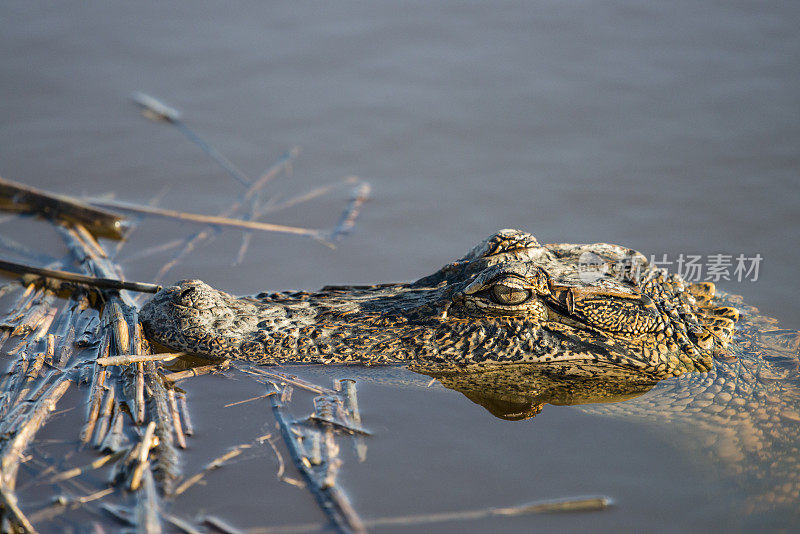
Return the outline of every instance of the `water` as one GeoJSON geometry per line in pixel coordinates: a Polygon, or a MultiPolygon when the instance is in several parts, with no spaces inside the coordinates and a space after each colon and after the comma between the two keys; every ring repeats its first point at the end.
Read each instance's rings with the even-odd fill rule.
{"type": "MultiPolygon", "coordinates": [[[[656,256],[727,254],[764,257],[757,281],[718,283],[789,327],[800,325],[797,270],[799,233],[798,150],[800,139],[798,6],[791,2],[724,2],[703,3],[571,2],[485,4],[245,3],[33,5],[7,1],[0,9],[0,176],[68,194],[115,194],[121,199],[145,203],[167,186],[161,206],[204,213],[218,213],[241,189],[177,131],[142,119],[127,99],[132,90],[146,90],[184,111],[186,122],[252,176],[257,176],[292,145],[303,147],[291,179],[276,182],[268,192],[285,198],[342,176],[357,175],[371,182],[374,192],[353,233],[334,251],[296,237],[256,234],[242,266],[230,267],[240,244],[238,232],[227,232],[172,271],[170,279],[197,277],[232,293],[414,279],[434,271],[501,227],[531,230],[542,242],[616,242],[656,256]]],[[[607,493],[619,502],[609,513],[500,521],[490,528],[515,532],[537,527],[544,531],[721,530],[742,525],[731,519],[733,500],[697,460],[632,423],[589,416],[569,407],[550,407],[530,422],[501,422],[454,392],[395,389],[364,384],[362,398],[367,423],[376,433],[365,465],[348,458],[342,480],[359,510],[367,517],[464,509],[585,493],[607,493]]],[[[303,521],[317,513],[310,497],[277,481],[259,500],[240,482],[251,464],[244,464],[224,471],[201,493],[173,505],[187,516],[209,509],[241,527],[303,521]]],[[[226,447],[252,439],[270,419],[265,407],[252,402],[236,421],[217,406],[252,395],[245,383],[205,377],[185,384],[201,431],[191,442],[187,472],[226,447]]],[[[149,282],[169,254],[125,262],[151,245],[187,235],[194,227],[150,218],[143,223],[119,256],[128,277],[149,282]]],[[[349,195],[345,189],[270,219],[273,223],[331,226],[349,195]]],[[[40,250],[58,250],[46,226],[11,222],[3,228],[10,235],[31,235],[40,250]]],[[[262,459],[258,473],[272,485],[272,465],[262,459]]],[[[465,525],[445,524],[438,531],[463,529],[465,525]]]]}

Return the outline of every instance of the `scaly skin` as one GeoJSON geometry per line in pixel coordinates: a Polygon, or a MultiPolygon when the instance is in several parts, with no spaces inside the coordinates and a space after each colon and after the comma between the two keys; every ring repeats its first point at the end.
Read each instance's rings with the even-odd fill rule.
{"type": "Polygon", "coordinates": [[[732,334],[737,311],[711,304],[708,285],[689,285],[650,266],[640,253],[615,245],[539,245],[533,235],[506,229],[486,240],[461,259],[414,283],[371,286],[327,287],[318,292],[264,293],[252,298],[235,298],[196,280],[183,281],[158,293],[141,311],[150,338],[171,348],[217,357],[243,359],[261,363],[412,363],[455,369],[486,367],[509,364],[577,361],[606,363],[634,370],[654,378],[711,369],[714,351],[724,350],[732,334]],[[632,262],[641,272],[626,272],[619,267],[632,262]],[[583,265],[588,257],[597,265],[583,265]]]}
{"type": "Polygon", "coordinates": [[[171,348],[216,357],[241,359],[261,363],[321,363],[406,364],[413,370],[438,378],[445,386],[460,391],[502,418],[523,419],[536,415],[545,403],[566,404],[627,400],[616,404],[590,404],[585,410],[657,423],[660,429],[690,435],[696,445],[721,463],[756,495],[748,504],[754,509],[783,505],[794,510],[800,498],[800,398],[797,331],[781,329],[733,295],[716,294],[713,284],[692,284],[649,265],[641,253],[616,245],[539,244],[531,234],[507,229],[489,238],[460,259],[413,283],[323,288],[317,292],[265,293],[249,298],[236,298],[193,279],[162,290],[140,312],[149,338],[171,348]]]}

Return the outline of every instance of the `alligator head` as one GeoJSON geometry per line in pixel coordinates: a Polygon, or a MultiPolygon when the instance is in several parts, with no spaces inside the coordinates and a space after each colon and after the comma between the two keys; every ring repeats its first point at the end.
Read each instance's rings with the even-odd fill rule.
{"type": "Polygon", "coordinates": [[[144,306],[140,315],[150,338],[170,348],[212,356],[243,359],[264,363],[405,363],[424,372],[442,373],[486,369],[509,364],[562,364],[573,361],[576,374],[603,374],[610,365],[656,378],[711,369],[714,354],[723,350],[731,338],[737,310],[713,305],[713,284],[686,284],[681,278],[652,267],[640,253],[615,244],[539,244],[532,235],[516,230],[502,230],[437,272],[412,283],[369,286],[328,286],[317,292],[263,293],[253,297],[235,298],[196,280],[183,281],[163,290],[144,306]]]}

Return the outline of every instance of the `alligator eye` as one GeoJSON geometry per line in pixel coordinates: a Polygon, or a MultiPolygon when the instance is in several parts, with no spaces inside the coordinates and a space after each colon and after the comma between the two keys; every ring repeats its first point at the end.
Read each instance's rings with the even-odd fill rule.
{"type": "Polygon", "coordinates": [[[491,295],[498,304],[505,305],[518,305],[523,303],[530,298],[530,291],[527,290],[513,282],[507,282],[503,281],[494,284],[491,289],[491,295]]]}

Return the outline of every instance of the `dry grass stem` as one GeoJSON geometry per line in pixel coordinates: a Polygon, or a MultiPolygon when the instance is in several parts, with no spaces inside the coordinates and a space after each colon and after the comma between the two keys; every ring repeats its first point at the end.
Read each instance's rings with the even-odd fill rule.
{"type": "Polygon", "coordinates": [[[178,353],[140,354],[127,354],[98,358],[95,362],[101,366],[119,366],[142,362],[155,361],[169,361],[185,355],[187,353],[180,352],[178,353]]]}
{"type": "Polygon", "coordinates": [[[72,282],[86,285],[101,289],[110,289],[127,290],[140,292],[155,293],[161,289],[161,286],[147,283],[132,282],[128,282],[115,279],[92,277],[55,269],[42,268],[15,262],[4,260],[0,260],[0,270],[11,272],[18,274],[31,274],[47,278],[72,282]]]}
{"type": "Polygon", "coordinates": [[[369,198],[371,187],[368,182],[362,182],[354,188],[352,198],[342,214],[330,237],[330,241],[336,241],[352,231],[362,206],[369,198]]]}
{"type": "Polygon", "coordinates": [[[94,442],[94,445],[97,449],[101,444],[109,427],[115,399],[115,389],[113,385],[111,387],[107,388],[103,403],[102,411],[100,413],[96,430],[94,442]]]}
{"type": "MultiPolygon", "coordinates": [[[[24,532],[31,534],[35,534],[37,531],[29,519],[25,515],[19,507],[16,496],[12,489],[6,488],[0,485],[0,497],[2,504],[3,511],[7,514],[10,521],[22,528],[24,532]]],[[[17,529],[3,528],[3,532],[12,532],[17,529]]]]}
{"type": "Polygon", "coordinates": [[[184,379],[203,375],[227,368],[228,364],[227,362],[198,367],[168,374],[163,377],[168,382],[173,383],[184,379]]]}
{"type": "Polygon", "coordinates": [[[144,470],[149,466],[148,458],[150,450],[156,444],[153,439],[156,427],[156,423],[151,421],[146,428],[138,448],[138,456],[136,459],[136,466],[132,474],[129,486],[131,491],[137,490],[140,486],[144,470]]]}
{"type": "Polygon", "coordinates": [[[44,423],[47,417],[55,408],[58,401],[72,384],[72,380],[63,378],[55,384],[32,406],[25,419],[19,426],[11,431],[14,437],[9,441],[5,442],[0,449],[0,485],[12,490],[14,490],[19,463],[29,442],[44,423]]]}
{"type": "Polygon", "coordinates": [[[181,416],[184,424],[184,433],[188,436],[192,436],[194,433],[193,427],[190,416],[185,395],[182,393],[178,393],[177,398],[181,416]]]}
{"type": "Polygon", "coordinates": [[[177,404],[174,390],[170,387],[167,392],[170,410],[172,416],[176,439],[180,448],[185,449],[187,446],[181,422],[181,420],[177,404]]]}
{"type": "Polygon", "coordinates": [[[86,226],[99,235],[120,238],[125,227],[123,218],[117,214],[90,206],[74,198],[41,190],[22,184],[0,178],[0,209],[27,213],[44,214],[49,218],[64,221],[70,223],[78,223],[86,226]]]}
{"type": "Polygon", "coordinates": [[[81,475],[92,470],[102,467],[108,463],[118,460],[130,452],[127,448],[107,455],[99,458],[83,466],[70,469],[57,474],[48,479],[48,483],[55,483],[67,480],[81,475]]]}
{"type": "Polygon", "coordinates": [[[228,217],[208,215],[164,209],[124,202],[95,199],[90,202],[94,205],[112,207],[125,211],[150,215],[186,222],[223,227],[227,227],[248,230],[257,230],[308,236],[319,236],[319,230],[306,228],[238,219],[233,219],[228,217]]]}
{"type": "MultiPolygon", "coordinates": [[[[291,422],[280,399],[280,391],[273,385],[275,389],[275,394],[269,396],[271,407],[281,432],[284,442],[288,448],[294,464],[303,476],[307,486],[315,497],[321,508],[328,518],[332,527],[340,532],[347,533],[353,532],[358,533],[366,531],[361,520],[352,507],[346,497],[332,482],[330,473],[335,474],[335,467],[329,469],[323,464],[323,471],[327,475],[321,480],[303,452],[303,448],[293,431],[291,422]]],[[[335,450],[329,450],[329,457],[335,456],[335,450]]],[[[329,444],[326,439],[326,450],[329,444]]]]}

